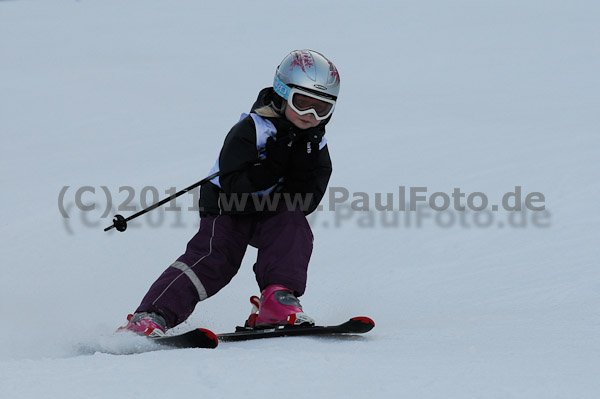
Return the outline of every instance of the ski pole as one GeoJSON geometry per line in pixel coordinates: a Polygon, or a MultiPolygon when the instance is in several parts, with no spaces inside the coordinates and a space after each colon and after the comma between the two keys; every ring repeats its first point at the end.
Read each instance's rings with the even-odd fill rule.
{"type": "Polygon", "coordinates": [[[183,189],[168,197],[126,218],[117,213],[113,219],[113,224],[110,226],[104,229],[105,232],[110,230],[116,228],[117,231],[122,232],[127,229],[127,222],[163,205],[164,204],[188,192],[199,186],[208,182],[219,175],[218,171],[195,183],[188,187],[183,189]]]}
{"type": "MultiPolygon", "coordinates": [[[[161,206],[170,201],[190,191],[199,186],[208,182],[216,177],[220,176],[220,170],[210,175],[186,188],[181,190],[170,196],[126,218],[119,214],[115,215],[112,225],[104,229],[105,232],[114,228],[121,233],[127,229],[127,222],[161,206]]],[[[263,148],[258,154],[259,159],[267,152],[263,148]]]]}

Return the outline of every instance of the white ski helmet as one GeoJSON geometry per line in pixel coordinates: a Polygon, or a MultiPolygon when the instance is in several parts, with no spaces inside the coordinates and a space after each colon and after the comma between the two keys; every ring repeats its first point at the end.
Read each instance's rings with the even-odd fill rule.
{"type": "Polygon", "coordinates": [[[340,89],[340,78],[337,69],[333,63],[320,53],[312,50],[295,50],[286,56],[277,68],[273,86],[276,93],[281,97],[287,100],[290,89],[294,87],[301,88],[320,96],[331,99],[336,100],[340,89]]]}

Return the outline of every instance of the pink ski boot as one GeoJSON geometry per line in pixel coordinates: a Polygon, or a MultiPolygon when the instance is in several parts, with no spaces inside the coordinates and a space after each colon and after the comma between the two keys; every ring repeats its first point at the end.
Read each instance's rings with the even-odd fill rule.
{"type": "Polygon", "coordinates": [[[288,324],[293,325],[307,324],[311,325],[315,324],[314,320],[303,312],[299,300],[294,294],[292,290],[280,285],[269,285],[262,293],[260,300],[255,296],[251,297],[250,300],[253,305],[252,313],[246,322],[246,326],[253,327],[263,325],[284,325],[288,324]]]}
{"type": "Polygon", "coordinates": [[[162,316],[155,313],[150,313],[142,312],[144,313],[129,314],[127,318],[128,322],[125,326],[120,327],[116,332],[131,331],[140,335],[145,335],[152,338],[160,337],[165,335],[166,327],[166,323],[162,316]]]}

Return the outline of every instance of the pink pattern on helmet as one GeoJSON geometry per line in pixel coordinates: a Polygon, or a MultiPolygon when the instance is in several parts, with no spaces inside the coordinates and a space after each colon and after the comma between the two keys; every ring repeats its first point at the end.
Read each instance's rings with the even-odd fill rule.
{"type": "Polygon", "coordinates": [[[330,72],[331,76],[335,81],[340,82],[340,79],[338,71],[334,64],[330,61],[328,60],[330,68],[330,72]]]}
{"type": "Polygon", "coordinates": [[[290,70],[296,67],[301,67],[302,71],[306,73],[306,68],[312,68],[314,65],[313,61],[312,56],[307,50],[298,50],[294,52],[294,58],[290,64],[290,70]]]}

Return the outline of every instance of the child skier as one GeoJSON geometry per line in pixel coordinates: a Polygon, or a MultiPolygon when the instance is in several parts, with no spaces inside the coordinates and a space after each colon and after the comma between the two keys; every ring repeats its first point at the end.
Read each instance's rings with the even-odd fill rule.
{"type": "Polygon", "coordinates": [[[325,192],[332,170],[325,134],[325,127],[332,115],[340,87],[339,75],[335,65],[321,54],[311,50],[298,50],[287,55],[276,70],[273,87],[262,89],[249,114],[243,114],[241,119],[229,132],[211,173],[219,171],[220,175],[201,187],[200,197],[201,221],[199,231],[189,242],[185,253],[166,269],[150,288],[133,315],[129,315],[127,324],[119,329],[155,337],[186,320],[192,313],[197,303],[212,296],[229,283],[238,270],[248,244],[259,249],[254,271],[261,294],[260,302],[254,300],[258,311],[250,315],[245,325],[258,327],[276,324],[314,324],[314,320],[303,312],[298,297],[305,292],[308,265],[312,250],[313,236],[305,216],[316,209],[325,192]]]}

